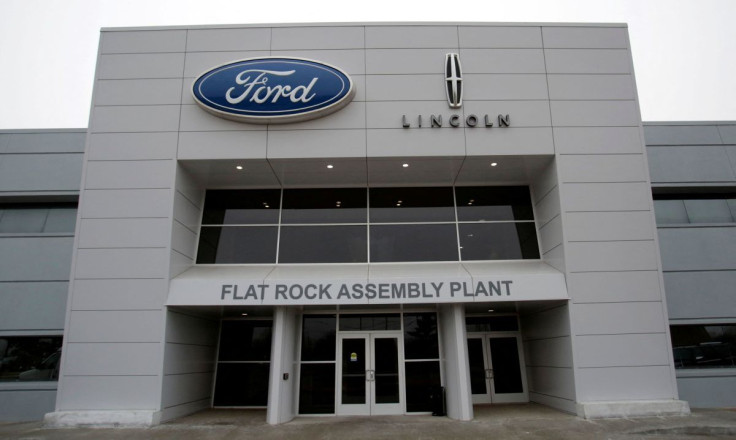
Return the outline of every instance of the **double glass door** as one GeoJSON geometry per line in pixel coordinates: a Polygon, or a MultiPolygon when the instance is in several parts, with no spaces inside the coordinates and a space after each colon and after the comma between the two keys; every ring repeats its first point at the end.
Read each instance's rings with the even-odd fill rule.
{"type": "Polygon", "coordinates": [[[470,368],[472,399],[474,404],[487,403],[515,403],[528,401],[528,395],[520,335],[514,334],[468,333],[468,352],[470,368]]]}
{"type": "Polygon", "coordinates": [[[400,332],[352,332],[339,335],[338,347],[339,351],[337,396],[338,400],[337,411],[338,415],[383,415],[404,413],[404,392],[403,361],[402,336],[400,332]]]}

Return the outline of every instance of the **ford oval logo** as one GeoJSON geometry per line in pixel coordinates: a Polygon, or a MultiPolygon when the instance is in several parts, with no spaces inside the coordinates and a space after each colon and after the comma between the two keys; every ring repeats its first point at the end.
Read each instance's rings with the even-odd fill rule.
{"type": "Polygon", "coordinates": [[[207,71],[195,80],[192,91],[196,102],[205,110],[217,116],[233,120],[256,123],[282,123],[300,121],[321,117],[340,109],[351,101],[355,92],[352,80],[346,73],[335,67],[316,61],[296,58],[274,57],[267,57],[242,60],[226,64],[207,71]]]}

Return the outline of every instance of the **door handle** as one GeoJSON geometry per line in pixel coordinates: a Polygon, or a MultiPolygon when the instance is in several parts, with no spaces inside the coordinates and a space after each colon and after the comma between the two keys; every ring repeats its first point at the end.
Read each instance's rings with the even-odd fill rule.
{"type": "Polygon", "coordinates": [[[366,380],[369,381],[374,381],[375,379],[375,371],[373,370],[366,370],[366,380]]]}

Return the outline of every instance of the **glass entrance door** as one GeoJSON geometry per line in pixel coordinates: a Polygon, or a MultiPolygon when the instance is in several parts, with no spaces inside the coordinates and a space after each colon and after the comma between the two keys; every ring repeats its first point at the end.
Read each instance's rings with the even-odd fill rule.
{"type": "Polygon", "coordinates": [[[468,333],[468,352],[470,368],[471,386],[473,403],[505,403],[528,402],[528,395],[521,342],[519,334],[476,334],[468,333]]]}
{"type": "Polygon", "coordinates": [[[338,398],[337,415],[383,415],[404,413],[404,399],[403,394],[404,386],[403,369],[399,367],[403,364],[401,344],[402,340],[400,333],[386,332],[352,333],[339,335],[338,349],[339,353],[337,394],[338,398]]]}

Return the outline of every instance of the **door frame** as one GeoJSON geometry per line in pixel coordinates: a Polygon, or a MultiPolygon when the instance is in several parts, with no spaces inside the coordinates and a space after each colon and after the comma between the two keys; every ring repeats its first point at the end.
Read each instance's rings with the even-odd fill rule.
{"type": "Polygon", "coordinates": [[[471,394],[473,404],[521,403],[529,402],[525,359],[523,345],[520,332],[516,331],[501,331],[497,332],[468,332],[465,339],[480,339],[482,347],[484,364],[484,370],[486,373],[486,394],[471,394]],[[495,385],[491,371],[492,373],[492,361],[491,354],[490,339],[497,338],[510,338],[512,337],[516,339],[522,388],[522,393],[513,393],[495,394],[495,385]]]}
{"type": "Polygon", "coordinates": [[[337,335],[337,344],[335,398],[336,415],[400,415],[406,412],[403,341],[403,332],[399,330],[377,330],[375,331],[340,331],[337,335]],[[366,372],[366,403],[362,405],[358,404],[349,404],[345,405],[341,404],[342,392],[342,359],[343,339],[357,339],[364,338],[366,350],[366,369],[374,372],[373,379],[369,381],[369,374],[366,372]],[[379,404],[375,402],[375,339],[395,338],[397,342],[397,364],[399,379],[399,403],[391,404],[379,404]]]}

